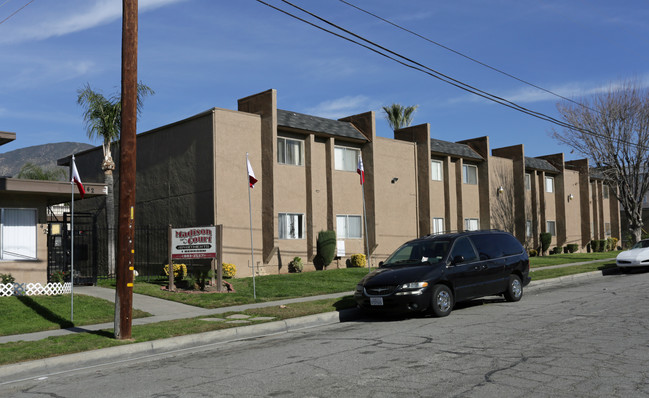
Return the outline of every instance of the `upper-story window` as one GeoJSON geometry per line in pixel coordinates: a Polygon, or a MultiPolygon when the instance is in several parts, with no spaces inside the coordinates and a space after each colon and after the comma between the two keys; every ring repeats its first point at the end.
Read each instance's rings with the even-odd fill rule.
{"type": "Polygon", "coordinates": [[[554,177],[546,176],[545,179],[545,191],[549,193],[554,193],[554,177]]]}
{"type": "Polygon", "coordinates": [[[530,189],[531,191],[531,176],[529,173],[525,173],[525,190],[529,191],[530,189]]]}
{"type": "Polygon", "coordinates": [[[477,166],[473,165],[464,164],[463,167],[463,184],[477,185],[478,182],[477,177],[477,166]]]}
{"type": "Polygon", "coordinates": [[[432,160],[431,163],[431,172],[432,180],[437,181],[442,181],[442,175],[443,165],[442,161],[436,160],[432,160]]]}
{"type": "Polygon", "coordinates": [[[603,199],[609,199],[609,187],[607,185],[603,185],[603,199]]]}
{"type": "Polygon", "coordinates": [[[335,170],[350,171],[356,172],[358,165],[358,161],[360,154],[360,150],[353,148],[335,146],[334,150],[335,164],[335,170]]]}
{"type": "Polygon", "coordinates": [[[303,141],[299,140],[281,137],[277,137],[277,151],[278,163],[281,164],[303,166],[303,141]]]}

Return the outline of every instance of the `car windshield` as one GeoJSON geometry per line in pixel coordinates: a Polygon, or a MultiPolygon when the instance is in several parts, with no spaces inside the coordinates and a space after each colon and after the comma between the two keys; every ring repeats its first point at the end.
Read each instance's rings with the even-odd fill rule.
{"type": "Polygon", "coordinates": [[[642,240],[638,242],[632,247],[632,249],[645,248],[649,247],[649,240],[642,240]]]}
{"type": "Polygon", "coordinates": [[[434,264],[439,262],[446,257],[451,242],[447,240],[428,240],[426,241],[418,241],[406,243],[395,251],[387,260],[385,260],[382,266],[387,267],[412,264],[434,264]]]}

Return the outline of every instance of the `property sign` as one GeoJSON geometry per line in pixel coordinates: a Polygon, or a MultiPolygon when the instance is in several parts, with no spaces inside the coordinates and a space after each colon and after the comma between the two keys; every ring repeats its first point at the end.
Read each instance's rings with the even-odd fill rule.
{"type": "Polygon", "coordinates": [[[210,227],[171,228],[171,246],[171,252],[172,260],[177,259],[195,259],[216,258],[216,227],[210,227]]]}

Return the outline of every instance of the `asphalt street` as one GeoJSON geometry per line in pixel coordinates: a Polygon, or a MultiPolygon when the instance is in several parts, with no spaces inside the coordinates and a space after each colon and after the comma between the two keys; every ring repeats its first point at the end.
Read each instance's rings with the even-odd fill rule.
{"type": "Polygon", "coordinates": [[[530,286],[520,303],[507,303],[498,297],[459,304],[449,317],[351,318],[346,322],[329,319],[311,320],[311,324],[285,325],[285,331],[233,336],[219,340],[207,340],[173,350],[140,353],[94,362],[77,361],[77,366],[51,365],[48,371],[8,375],[0,373],[0,397],[33,397],[45,395],[63,397],[91,396],[168,397],[221,396],[371,396],[375,397],[400,395],[470,397],[527,397],[531,396],[610,397],[649,396],[649,378],[644,364],[649,352],[645,334],[649,324],[646,287],[649,282],[649,273],[603,275],[599,272],[530,286]]]}

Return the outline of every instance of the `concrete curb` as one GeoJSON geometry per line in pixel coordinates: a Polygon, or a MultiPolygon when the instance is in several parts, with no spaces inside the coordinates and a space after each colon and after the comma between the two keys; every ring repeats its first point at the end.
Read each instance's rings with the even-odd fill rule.
{"type": "Polygon", "coordinates": [[[253,325],[249,325],[202,333],[194,334],[100,349],[8,365],[0,367],[0,386],[25,380],[65,373],[76,369],[85,368],[113,363],[134,361],[158,355],[186,351],[209,345],[214,345],[271,335],[342,322],[356,318],[358,310],[354,309],[349,309],[338,312],[331,312],[253,325]]]}
{"type": "MultiPolygon", "coordinates": [[[[283,333],[357,319],[360,313],[356,308],[345,310],[318,314],[302,317],[264,323],[243,326],[146,342],[130,344],[25,362],[0,366],[0,386],[25,380],[68,372],[76,369],[138,360],[154,356],[192,350],[201,347],[283,333]]],[[[601,271],[591,272],[538,281],[533,281],[524,289],[527,294],[537,293],[545,289],[564,285],[572,285],[590,280],[602,275],[601,271]]]]}

